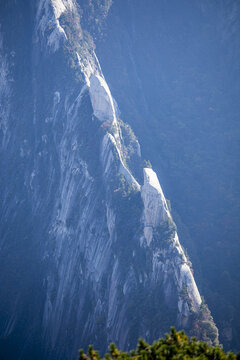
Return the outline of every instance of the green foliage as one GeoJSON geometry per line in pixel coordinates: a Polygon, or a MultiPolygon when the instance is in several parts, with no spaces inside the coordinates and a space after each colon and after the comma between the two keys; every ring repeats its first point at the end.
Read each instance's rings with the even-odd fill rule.
{"type": "Polygon", "coordinates": [[[148,168],[152,169],[152,165],[150,161],[151,160],[144,160],[143,162],[143,166],[144,168],[148,168]]]}
{"type": "Polygon", "coordinates": [[[203,359],[212,360],[240,360],[240,355],[236,355],[231,352],[226,353],[219,346],[213,347],[202,341],[197,341],[196,338],[189,338],[183,331],[177,332],[174,327],[171,327],[170,334],[166,334],[165,337],[157,341],[150,345],[143,339],[139,339],[136,350],[127,353],[119,350],[114,343],[111,343],[109,347],[109,353],[102,358],[100,357],[98,352],[94,350],[90,344],[88,351],[88,355],[84,354],[83,350],[79,350],[79,360],[108,360],[112,359],[117,360],[126,360],[130,359],[139,360],[185,360],[192,359],[205,360],[203,359]]]}
{"type": "Polygon", "coordinates": [[[112,0],[77,0],[77,4],[81,14],[81,19],[83,27],[89,30],[90,31],[94,38],[99,37],[103,38],[103,27],[110,8],[112,4],[112,0]]]}
{"type": "Polygon", "coordinates": [[[154,229],[153,234],[153,239],[152,246],[156,247],[157,248],[163,248],[168,244],[173,241],[175,233],[177,230],[176,224],[171,219],[167,219],[166,221],[161,223],[159,226],[154,229]]]}
{"type": "Polygon", "coordinates": [[[64,50],[67,65],[74,78],[76,82],[82,82],[84,79],[79,66],[78,55],[83,63],[89,56],[89,55],[95,47],[95,45],[91,36],[87,31],[82,29],[80,22],[80,16],[79,11],[72,11],[68,10],[63,13],[60,18],[60,23],[64,30],[67,36],[67,40],[64,44],[63,50],[64,50]]]}
{"type": "Polygon", "coordinates": [[[118,133],[118,128],[116,124],[112,124],[108,129],[108,132],[114,136],[118,133]]]}
{"type": "Polygon", "coordinates": [[[121,130],[123,143],[122,144],[122,153],[125,164],[131,171],[131,172],[137,180],[141,183],[142,183],[143,179],[141,157],[140,159],[139,152],[139,144],[137,138],[129,124],[125,123],[120,119],[118,119],[118,122],[121,130]]]}
{"type": "Polygon", "coordinates": [[[196,335],[198,339],[208,342],[208,344],[213,345],[217,345],[219,344],[218,339],[219,333],[218,335],[218,330],[214,322],[207,304],[206,305],[203,298],[199,313],[195,315],[195,319],[193,319],[192,330],[192,334],[196,335]]]}

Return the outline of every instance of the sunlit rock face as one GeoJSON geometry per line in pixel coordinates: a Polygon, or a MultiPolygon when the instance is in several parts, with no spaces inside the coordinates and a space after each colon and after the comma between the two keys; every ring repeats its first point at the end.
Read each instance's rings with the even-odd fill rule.
{"type": "Polygon", "coordinates": [[[158,225],[162,222],[166,221],[166,220],[171,218],[167,205],[166,200],[164,196],[156,174],[152,169],[148,168],[144,168],[144,184],[142,188],[142,192],[141,192],[145,210],[144,215],[144,221],[146,226],[153,227],[158,225]]]}
{"type": "Polygon", "coordinates": [[[116,121],[115,111],[112,98],[107,84],[105,80],[101,76],[97,75],[92,75],[90,79],[90,93],[92,104],[94,111],[94,115],[101,121],[108,121],[112,123],[115,119],[116,121]]]}
{"type": "Polygon", "coordinates": [[[178,322],[180,326],[186,326],[191,312],[192,311],[198,312],[201,304],[201,298],[186,257],[180,244],[176,230],[174,228],[171,235],[167,237],[158,230],[167,225],[171,227],[173,221],[168,208],[167,203],[158,180],[156,173],[150,168],[144,168],[144,184],[141,190],[141,194],[144,206],[143,216],[144,228],[144,235],[141,239],[142,246],[146,246],[152,248],[152,260],[153,272],[152,277],[156,283],[161,282],[164,278],[164,285],[162,290],[165,295],[166,302],[172,303],[177,294],[178,318],[178,322]],[[158,247],[150,244],[158,239],[158,247]],[[186,292],[187,297],[183,298],[183,292],[186,292]],[[166,245],[166,239],[168,243],[166,245]]]}
{"type": "Polygon", "coordinates": [[[127,155],[131,152],[139,159],[141,154],[139,144],[129,130],[130,147],[123,135],[122,125],[116,116],[116,107],[89,39],[72,38],[75,28],[71,22],[61,23],[61,14],[73,14],[78,19],[78,9],[72,1],[49,1],[37,1],[36,7],[27,2],[26,8],[13,4],[4,6],[0,41],[2,61],[0,67],[1,122],[1,171],[3,175],[1,187],[1,214],[2,218],[0,248],[0,350],[3,358],[16,358],[15,352],[19,352],[23,358],[75,359],[78,348],[92,343],[102,351],[106,351],[108,342],[114,341],[123,349],[134,347],[138,337],[143,336],[150,341],[165,333],[172,324],[191,328],[193,314],[197,315],[202,302],[187,260],[180,245],[170,212],[156,174],[153,170],[139,167],[139,172],[144,171],[144,183],[140,184],[134,176],[127,155]],[[28,19],[27,14],[34,20],[29,26],[24,21],[14,42],[11,36],[13,31],[10,21],[6,21],[6,16],[12,15],[17,24],[20,18],[28,19]],[[25,41],[22,52],[18,45],[23,37],[25,41]],[[18,72],[23,66],[24,72],[18,72]]]}

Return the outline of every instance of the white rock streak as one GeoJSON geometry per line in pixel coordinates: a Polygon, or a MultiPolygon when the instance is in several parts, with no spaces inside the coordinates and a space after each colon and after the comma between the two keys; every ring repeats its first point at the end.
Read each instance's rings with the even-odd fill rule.
{"type": "MultiPolygon", "coordinates": [[[[186,263],[182,263],[184,264],[181,264],[180,273],[179,285],[182,289],[185,285],[186,287],[189,295],[192,301],[192,305],[195,311],[199,309],[199,307],[201,304],[201,298],[192,273],[189,267],[186,263]]],[[[181,313],[181,308],[180,308],[179,309],[181,313]]],[[[179,302],[179,308],[180,307],[180,303],[179,302]]]]}
{"type": "Polygon", "coordinates": [[[144,212],[143,216],[144,226],[144,236],[149,246],[152,240],[152,235],[153,227],[159,226],[161,222],[165,221],[169,218],[170,220],[171,216],[168,209],[166,201],[156,174],[152,169],[148,168],[144,168],[144,184],[141,190],[141,194],[144,205],[144,212]]]}
{"type": "Polygon", "coordinates": [[[72,0],[40,0],[38,6],[36,18],[36,26],[35,33],[36,41],[40,41],[40,44],[44,38],[47,43],[48,48],[53,52],[57,51],[59,47],[61,42],[67,39],[66,34],[64,30],[61,26],[59,20],[60,16],[67,10],[73,10],[73,4],[72,0]]]}
{"type": "Polygon", "coordinates": [[[108,86],[104,78],[99,75],[92,75],[90,78],[90,88],[89,90],[92,104],[94,111],[94,115],[101,121],[108,121],[112,123],[116,118],[114,106],[111,94],[108,86]]]}
{"type": "MultiPolygon", "coordinates": [[[[174,237],[165,248],[164,250],[158,249],[153,250],[153,273],[152,280],[155,282],[159,282],[164,275],[164,288],[166,300],[172,297],[173,295],[171,283],[175,283],[175,285],[178,290],[178,298],[179,324],[186,325],[186,322],[190,315],[190,310],[198,311],[201,304],[201,298],[186,257],[182,248],[176,231],[175,232],[174,237]]],[[[155,172],[151,169],[145,167],[144,172],[144,184],[141,190],[141,194],[144,206],[143,218],[144,228],[144,236],[141,240],[142,246],[145,240],[148,246],[150,246],[153,239],[153,232],[158,226],[162,226],[167,220],[172,221],[172,218],[170,213],[162,190],[155,172]]]]}
{"type": "Polygon", "coordinates": [[[156,174],[152,169],[148,168],[144,168],[144,184],[142,188],[142,192],[141,193],[144,204],[144,220],[146,226],[155,226],[159,225],[161,221],[165,221],[169,218],[171,218],[171,216],[162,190],[156,174]]]}
{"type": "Polygon", "coordinates": [[[0,129],[3,133],[2,144],[3,147],[7,145],[7,143],[9,140],[9,136],[7,133],[8,124],[10,112],[10,99],[11,93],[10,80],[11,82],[10,75],[9,66],[7,60],[7,55],[4,51],[3,46],[3,38],[1,32],[0,34],[0,129]]]}

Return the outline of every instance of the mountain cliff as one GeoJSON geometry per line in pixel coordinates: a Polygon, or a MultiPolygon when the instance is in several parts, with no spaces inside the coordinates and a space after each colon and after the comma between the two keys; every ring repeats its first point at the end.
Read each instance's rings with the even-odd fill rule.
{"type": "Polygon", "coordinates": [[[156,173],[144,164],[139,143],[129,125],[120,120],[120,112],[107,83],[95,52],[94,38],[101,35],[101,23],[106,17],[111,5],[110,1],[40,0],[36,1],[1,2],[0,31],[1,68],[0,73],[1,120],[1,190],[0,287],[0,345],[3,358],[14,359],[17,349],[23,359],[42,357],[52,359],[75,358],[77,349],[92,343],[104,352],[109,341],[114,341],[123,349],[133,348],[139,336],[143,336],[149,341],[159,337],[173,324],[214,344],[218,343],[218,331],[207,307],[202,301],[194,279],[192,267],[180,244],[176,227],[156,173]]]}
{"type": "Polygon", "coordinates": [[[220,341],[225,349],[239,351],[240,347],[240,307],[240,273],[239,262],[240,244],[239,239],[240,157],[239,127],[240,105],[238,98],[240,90],[240,3],[236,0],[209,1],[205,0],[174,0],[166,1],[144,0],[115,0],[108,15],[103,35],[96,43],[98,57],[112,93],[117,100],[122,116],[132,127],[139,140],[144,158],[150,159],[157,174],[166,197],[171,200],[173,217],[177,225],[181,243],[187,250],[194,265],[194,276],[201,293],[210,307],[220,333],[220,341]]]}

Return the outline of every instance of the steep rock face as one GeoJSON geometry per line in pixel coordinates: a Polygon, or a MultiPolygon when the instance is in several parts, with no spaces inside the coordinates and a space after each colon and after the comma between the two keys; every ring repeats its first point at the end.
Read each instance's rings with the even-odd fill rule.
{"type": "Polygon", "coordinates": [[[240,2],[234,0],[206,1],[208,0],[178,1],[133,0],[124,3],[120,0],[115,0],[108,17],[105,35],[97,44],[97,54],[113,95],[117,99],[122,115],[131,125],[139,139],[144,157],[150,159],[156,172],[161,175],[160,181],[166,195],[171,201],[182,244],[188,251],[194,264],[194,275],[201,292],[211,308],[220,333],[220,341],[227,350],[240,351],[240,310],[238,305],[240,294],[239,257],[240,249],[239,234],[240,230],[239,215],[240,177],[239,155],[240,151],[239,130],[240,103],[238,99],[240,90],[240,69],[239,65],[240,43],[240,2]]]}
{"type": "Polygon", "coordinates": [[[105,81],[102,77],[94,75],[92,75],[90,79],[90,93],[92,104],[94,111],[94,115],[101,121],[109,121],[112,123],[115,119],[116,121],[115,111],[112,98],[108,87],[105,81]]]}
{"type": "MultiPolygon", "coordinates": [[[[159,248],[153,247],[152,251],[153,265],[153,279],[157,283],[164,279],[163,291],[165,292],[166,302],[171,302],[174,297],[174,290],[177,289],[178,297],[178,318],[180,326],[184,326],[190,315],[190,309],[198,313],[202,301],[187,260],[179,242],[177,233],[175,230],[168,240],[172,241],[162,250],[160,245],[166,240],[159,234],[159,248]],[[183,294],[185,290],[188,299],[184,299],[183,294]]],[[[164,226],[166,222],[173,223],[168,207],[156,174],[152,169],[144,168],[144,184],[141,192],[144,205],[144,235],[142,242],[146,241],[148,247],[151,243],[158,232],[158,227],[164,226]]]]}
{"type": "Polygon", "coordinates": [[[91,39],[81,28],[77,3],[72,1],[42,0],[33,5],[29,1],[26,9],[7,2],[3,8],[1,35],[1,104],[1,136],[2,152],[1,169],[6,171],[2,179],[1,204],[1,289],[1,352],[4,357],[15,358],[14,351],[21,351],[22,357],[75,358],[77,349],[90,343],[105,351],[108,341],[116,341],[121,348],[133,347],[140,334],[150,340],[160,336],[173,324],[191,329],[201,310],[201,300],[187,260],[180,245],[172,218],[156,175],[151,169],[144,168],[144,184],[140,184],[133,175],[134,171],[140,173],[143,169],[131,169],[131,159],[135,159],[134,164],[141,164],[139,144],[129,132],[130,148],[123,134],[129,131],[117,118],[116,106],[93,49],[91,39]],[[15,43],[12,39],[12,28],[5,18],[13,13],[16,19],[25,18],[28,13],[34,20],[29,31],[24,20],[15,43]],[[29,62],[25,76],[17,70],[23,66],[23,54],[16,44],[22,37],[26,39],[25,53],[29,62]],[[15,95],[20,103],[15,104],[15,95]]]}
{"type": "MultiPolygon", "coordinates": [[[[142,188],[142,196],[144,204],[144,219],[145,227],[155,227],[160,224],[161,220],[163,222],[171,218],[167,204],[160,185],[156,174],[153,170],[149,168],[144,168],[144,184],[142,188]]],[[[151,241],[149,239],[148,243],[151,241]]]]}

